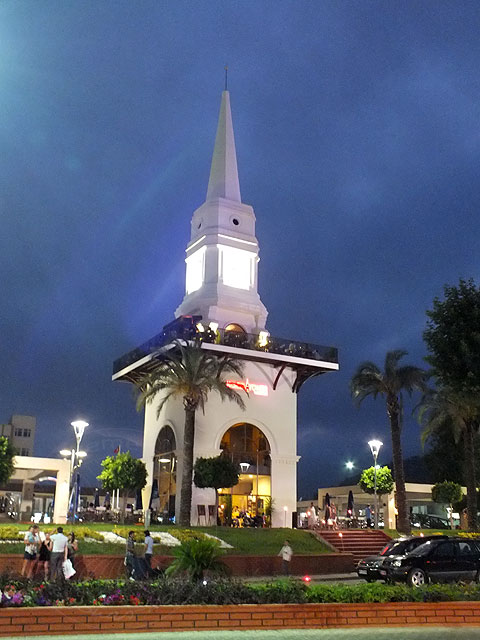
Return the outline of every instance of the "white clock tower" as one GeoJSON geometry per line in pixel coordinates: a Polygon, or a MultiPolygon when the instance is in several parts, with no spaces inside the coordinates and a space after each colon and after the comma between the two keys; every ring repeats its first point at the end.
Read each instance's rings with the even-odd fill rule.
{"type": "MultiPolygon", "coordinates": [[[[252,207],[241,202],[229,93],[223,91],[206,201],[193,214],[190,237],[186,252],[186,289],[184,299],[175,312],[176,319],[164,327],[162,332],[117,360],[113,368],[113,379],[133,382],[150,370],[155,361],[166,357],[177,339],[190,340],[195,336],[203,349],[214,355],[231,357],[242,363],[243,377],[226,381],[230,387],[246,391],[244,412],[233,403],[224,402],[214,393],[210,394],[204,412],[198,411],[195,420],[194,458],[228,455],[241,471],[236,487],[218,489],[222,524],[228,524],[235,512],[247,514],[246,520],[260,524],[266,519],[275,527],[289,527],[295,524],[297,457],[297,394],[306,379],[339,369],[337,349],[271,336],[265,329],[267,312],[257,292],[258,244],[255,234],[255,216],[252,207]]],[[[142,493],[144,509],[151,507],[157,520],[164,523],[174,521],[179,511],[183,457],[183,434],[185,414],[181,398],[169,398],[158,414],[160,395],[145,408],[143,456],[148,472],[147,485],[142,493]]],[[[191,524],[216,523],[214,490],[193,488],[191,524]]]]}
{"type": "Polygon", "coordinates": [[[261,301],[257,290],[258,258],[259,247],[255,234],[255,215],[252,207],[241,202],[234,135],[232,121],[229,92],[223,91],[206,200],[194,213],[191,224],[191,238],[186,251],[186,293],[183,301],[176,311],[176,317],[187,315],[201,315],[204,323],[216,322],[221,329],[234,322],[244,329],[245,333],[256,333],[265,328],[267,310],[261,301]]]}

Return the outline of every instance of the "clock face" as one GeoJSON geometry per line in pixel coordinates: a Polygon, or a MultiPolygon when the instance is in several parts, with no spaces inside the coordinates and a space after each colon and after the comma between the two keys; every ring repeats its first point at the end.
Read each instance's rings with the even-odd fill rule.
{"type": "Polygon", "coordinates": [[[240,249],[225,245],[219,245],[219,271],[221,279],[225,285],[239,289],[248,290],[253,286],[254,276],[254,269],[256,254],[246,250],[240,249]]]}

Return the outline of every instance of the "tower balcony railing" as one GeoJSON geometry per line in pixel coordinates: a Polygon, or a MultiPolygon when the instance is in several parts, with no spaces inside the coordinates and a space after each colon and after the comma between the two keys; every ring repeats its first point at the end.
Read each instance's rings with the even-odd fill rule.
{"type": "Polygon", "coordinates": [[[176,340],[193,341],[200,343],[208,343],[243,349],[318,361],[338,364],[338,352],[336,348],[287,339],[274,337],[265,332],[258,334],[249,334],[238,331],[226,331],[222,329],[213,330],[209,327],[203,328],[200,323],[202,317],[188,316],[179,319],[165,326],[163,331],[148,341],[113,362],[113,375],[176,340]]]}

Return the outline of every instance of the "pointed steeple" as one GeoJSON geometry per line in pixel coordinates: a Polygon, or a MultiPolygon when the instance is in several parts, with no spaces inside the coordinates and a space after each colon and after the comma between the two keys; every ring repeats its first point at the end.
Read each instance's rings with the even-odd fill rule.
{"type": "Polygon", "coordinates": [[[212,200],[219,197],[234,201],[241,202],[234,135],[230,104],[230,93],[226,90],[222,92],[222,97],[214,150],[213,154],[208,187],[206,201],[212,200]]]}

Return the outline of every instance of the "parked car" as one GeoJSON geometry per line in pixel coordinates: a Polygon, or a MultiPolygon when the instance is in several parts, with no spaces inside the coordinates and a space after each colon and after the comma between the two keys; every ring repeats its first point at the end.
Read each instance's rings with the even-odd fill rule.
{"type": "Polygon", "coordinates": [[[393,556],[385,559],[380,570],[380,575],[385,579],[393,581],[403,581],[412,586],[417,587],[430,582],[451,582],[460,580],[480,582],[480,543],[476,540],[459,537],[436,536],[405,555],[397,557],[393,556]]]}
{"type": "Polygon", "coordinates": [[[437,535],[435,536],[424,536],[426,537],[412,536],[399,538],[388,542],[379,554],[367,557],[359,561],[357,568],[357,573],[360,578],[364,578],[368,583],[379,579],[387,581],[390,580],[386,574],[381,574],[380,570],[386,558],[403,556],[433,538],[441,537],[437,535]]]}
{"type": "Polygon", "coordinates": [[[431,529],[451,529],[449,522],[445,519],[440,517],[441,516],[427,514],[413,513],[410,519],[412,526],[416,528],[431,529]]]}

